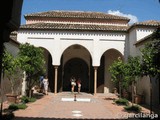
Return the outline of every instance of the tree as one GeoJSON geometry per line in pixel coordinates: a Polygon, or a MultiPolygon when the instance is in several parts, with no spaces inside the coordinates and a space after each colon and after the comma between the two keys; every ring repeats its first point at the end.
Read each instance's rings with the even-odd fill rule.
{"type": "Polygon", "coordinates": [[[160,62],[159,64],[160,56],[160,47],[159,49],[160,45],[160,28],[159,28],[151,35],[153,36],[149,39],[152,40],[144,45],[146,46],[142,49],[141,48],[142,56],[142,69],[143,75],[148,76],[149,76],[150,80],[150,111],[152,114],[152,79],[153,79],[160,74],[160,62]]]}
{"type": "Polygon", "coordinates": [[[141,72],[142,68],[141,70],[141,64],[140,57],[138,56],[134,56],[136,57],[129,56],[128,59],[127,64],[128,62],[129,72],[128,70],[128,75],[127,75],[129,79],[127,80],[129,81],[125,81],[129,83],[128,84],[132,86],[132,104],[134,100],[134,98],[135,94],[136,96],[136,92],[135,83],[137,82],[138,78],[139,77],[143,74],[141,72]]]}
{"type": "Polygon", "coordinates": [[[44,67],[45,62],[43,54],[43,50],[40,48],[33,46],[35,45],[31,45],[28,43],[24,43],[26,44],[21,44],[19,49],[20,49],[19,53],[18,54],[19,61],[21,69],[25,71],[26,73],[27,79],[26,77],[28,91],[28,93],[29,91],[28,96],[31,97],[31,92],[32,88],[39,79],[39,76],[43,74],[45,70],[44,67]]]}
{"type": "Polygon", "coordinates": [[[118,83],[119,87],[119,93],[121,98],[122,96],[122,88],[127,88],[128,84],[126,83],[127,79],[129,79],[127,75],[126,77],[126,75],[128,71],[128,66],[127,68],[128,64],[123,63],[123,62],[119,57],[118,60],[114,61],[113,63],[109,68],[109,70],[111,74],[111,78],[114,83],[118,83]]]}
{"type": "Polygon", "coordinates": [[[11,84],[11,88],[12,94],[15,94],[15,89],[16,81],[21,78],[22,78],[22,74],[20,68],[19,69],[17,58],[16,58],[10,53],[5,49],[4,50],[2,61],[2,70],[4,74],[4,76],[5,76],[7,77],[11,84]]]}
{"type": "MultiPolygon", "coordinates": [[[[121,92],[121,88],[127,89],[128,87],[128,86],[132,85],[134,86],[133,82],[134,83],[135,83],[139,75],[140,77],[141,75],[141,65],[140,58],[139,56],[133,57],[129,56],[128,59],[129,60],[125,63],[120,59],[119,58],[116,62],[115,60],[114,62],[109,68],[110,73],[111,71],[111,75],[112,81],[119,84],[119,91],[121,92]]],[[[135,95],[132,95],[132,103],[133,101],[133,96],[135,95]]],[[[131,89],[133,90],[133,88],[131,89]]],[[[133,91],[131,92],[133,93],[133,91]]],[[[121,93],[120,94],[121,97],[121,93]]]]}
{"type": "Polygon", "coordinates": [[[157,69],[160,69],[160,61],[159,63],[160,59],[160,28],[159,26],[156,30],[156,32],[155,30],[151,37],[150,40],[151,38],[152,49],[154,49],[154,56],[153,58],[155,65],[156,63],[157,69]]]}

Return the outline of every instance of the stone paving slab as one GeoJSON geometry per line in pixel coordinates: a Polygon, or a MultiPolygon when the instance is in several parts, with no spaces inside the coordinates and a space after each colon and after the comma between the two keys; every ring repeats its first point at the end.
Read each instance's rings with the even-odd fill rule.
{"type": "MultiPolygon", "coordinates": [[[[49,95],[47,95],[36,101],[37,102],[26,104],[28,105],[27,109],[23,110],[19,110],[14,112],[15,116],[15,119],[13,120],[25,120],[29,119],[34,120],[42,120],[59,119],[63,120],[72,119],[93,119],[97,120],[108,119],[127,119],[125,115],[132,114],[125,111],[124,112],[123,106],[119,106],[115,104],[114,105],[113,99],[116,99],[116,96],[113,94],[98,94],[94,96],[95,95],[85,93],[81,93],[76,95],[77,98],[90,98],[91,100],[90,102],[76,101],[61,101],[62,98],[74,98],[74,94],[73,94],[69,92],[62,92],[64,93],[59,93],[56,95],[52,94],[54,93],[49,93],[49,95]]],[[[147,113],[149,113],[149,110],[144,108],[143,107],[142,112],[147,113]]]]}

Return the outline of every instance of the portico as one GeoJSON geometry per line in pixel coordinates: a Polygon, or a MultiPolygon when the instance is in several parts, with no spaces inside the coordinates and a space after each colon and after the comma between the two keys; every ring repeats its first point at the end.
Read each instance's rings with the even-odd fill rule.
{"type": "Polygon", "coordinates": [[[125,51],[124,50],[125,46],[125,42],[127,38],[128,19],[124,17],[114,16],[107,14],[102,13],[82,12],[54,11],[50,11],[52,12],[26,15],[26,24],[21,26],[17,36],[17,40],[22,43],[27,42],[36,46],[41,47],[45,49],[45,54],[47,62],[46,66],[48,71],[48,75],[50,83],[50,87],[51,91],[55,93],[63,91],[70,91],[70,77],[74,75],[75,77],[79,77],[82,81],[82,91],[86,92],[90,92],[95,94],[98,92],[104,93],[112,92],[114,86],[111,82],[110,74],[109,73],[108,68],[111,63],[119,57],[124,58],[125,51]],[[43,16],[43,14],[49,14],[51,18],[47,18],[46,16],[43,16]],[[68,14],[67,18],[63,17],[68,14]],[[74,14],[77,17],[73,17],[74,14]],[[112,24],[111,20],[112,18],[112,24]]]}

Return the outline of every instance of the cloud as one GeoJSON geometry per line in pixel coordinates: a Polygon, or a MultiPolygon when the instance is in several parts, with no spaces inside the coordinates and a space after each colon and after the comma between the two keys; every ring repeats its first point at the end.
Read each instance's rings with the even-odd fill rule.
{"type": "Polygon", "coordinates": [[[136,22],[138,22],[138,18],[136,16],[129,14],[125,14],[121,12],[118,10],[114,11],[110,10],[108,10],[108,14],[116,15],[126,17],[130,19],[130,22],[128,23],[132,24],[136,22]]]}

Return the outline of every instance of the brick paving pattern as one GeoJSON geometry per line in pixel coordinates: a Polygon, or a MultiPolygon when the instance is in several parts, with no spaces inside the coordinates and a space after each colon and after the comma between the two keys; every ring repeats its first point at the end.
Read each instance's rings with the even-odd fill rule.
{"type": "MultiPolygon", "coordinates": [[[[54,93],[49,93],[49,95],[41,96],[43,97],[39,99],[38,98],[36,102],[27,104],[28,107],[24,110],[18,110],[13,112],[15,116],[14,120],[44,120],[59,119],[63,120],[72,119],[93,119],[97,120],[112,119],[127,119],[122,115],[124,115],[132,114],[127,112],[123,109],[123,106],[119,106],[115,104],[114,105],[113,99],[118,98],[113,94],[100,94],[94,95],[86,93],[75,94],[77,99],[81,98],[85,98],[90,99],[90,102],[82,101],[62,101],[62,98],[74,98],[74,94],[69,92],[63,92],[56,95],[52,94],[54,93]]],[[[145,113],[149,113],[149,110],[145,108],[142,108],[142,112],[145,113]]]]}

